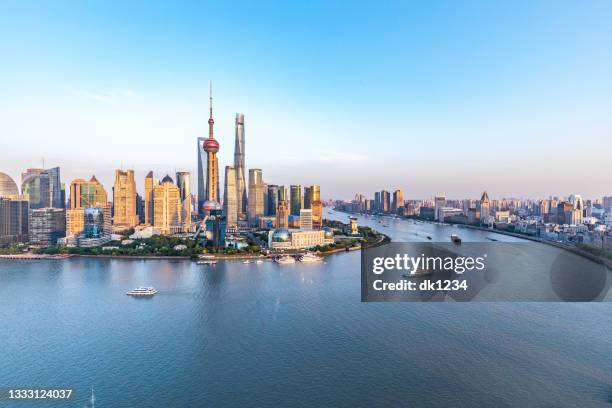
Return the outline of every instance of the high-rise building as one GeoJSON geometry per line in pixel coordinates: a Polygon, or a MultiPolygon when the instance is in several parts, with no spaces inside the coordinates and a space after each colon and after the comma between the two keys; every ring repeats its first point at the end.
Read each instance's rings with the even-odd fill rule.
{"type": "Polygon", "coordinates": [[[383,190],[380,192],[381,200],[381,208],[380,208],[382,212],[388,212],[390,211],[390,207],[391,201],[390,194],[387,190],[383,190]]]}
{"type": "Polygon", "coordinates": [[[379,192],[375,192],[374,199],[374,206],[373,210],[376,211],[380,211],[382,210],[381,197],[381,193],[379,192]]]}
{"type": "Polygon", "coordinates": [[[176,183],[179,189],[180,195],[181,205],[182,209],[181,218],[184,230],[189,231],[191,224],[191,189],[190,191],[191,183],[191,174],[188,172],[176,172],[176,183]]]}
{"type": "Polygon", "coordinates": [[[301,209],[300,212],[300,229],[304,229],[311,230],[313,229],[313,218],[312,209],[301,209]]]}
{"type": "Polygon", "coordinates": [[[207,155],[204,149],[204,142],[208,139],[205,137],[197,137],[197,151],[198,173],[197,181],[198,185],[197,190],[197,202],[196,211],[201,217],[201,212],[204,204],[206,200],[206,183],[205,166],[207,155]]]}
{"type": "Polygon", "coordinates": [[[153,216],[154,212],[153,205],[153,191],[155,184],[152,171],[149,171],[144,180],[144,223],[150,225],[154,224],[153,216]]]}
{"type": "Polygon", "coordinates": [[[311,207],[312,211],[313,227],[314,229],[318,229],[322,228],[322,217],[323,209],[322,202],[319,200],[315,200],[317,201],[313,201],[311,207]]]}
{"type": "Polygon", "coordinates": [[[236,191],[236,186],[237,178],[235,172],[235,168],[232,166],[226,166],[225,171],[224,192],[223,209],[226,219],[227,227],[234,228],[238,225],[238,204],[237,206],[238,195],[236,191]]]}
{"type": "Polygon", "coordinates": [[[312,188],[309,186],[305,186],[304,189],[303,205],[303,209],[311,209],[312,197],[312,188]]]}
{"type": "Polygon", "coordinates": [[[290,214],[292,215],[299,216],[302,208],[303,201],[302,192],[302,185],[290,185],[290,214]]]}
{"type": "MultiPolygon", "coordinates": [[[[21,242],[27,242],[29,230],[28,229],[29,222],[28,218],[29,202],[26,198],[11,194],[10,197],[4,196],[0,196],[0,245],[11,244],[21,242]]],[[[3,190],[1,194],[12,193],[14,189],[4,186],[0,186],[3,190]]]]}
{"type": "Polygon", "coordinates": [[[88,182],[83,179],[76,179],[71,182],[70,187],[70,209],[85,208],[98,207],[104,205],[108,202],[108,197],[104,188],[94,175],[88,182]]]}
{"type": "Polygon", "coordinates": [[[489,218],[491,215],[491,203],[488,195],[486,191],[482,194],[482,196],[480,202],[480,215],[481,223],[487,223],[489,218]]]}
{"type": "Polygon", "coordinates": [[[446,205],[446,199],[445,195],[441,194],[438,194],[434,199],[434,219],[437,221],[444,221],[443,214],[443,209],[446,205]]]}
{"type": "Polygon", "coordinates": [[[312,202],[316,201],[320,201],[320,186],[318,185],[311,185],[313,186],[306,187],[304,191],[304,208],[309,210],[312,206],[312,202]]]}
{"type": "Polygon", "coordinates": [[[113,195],[114,217],[113,222],[115,230],[124,230],[132,228],[138,224],[138,219],[136,211],[136,185],[133,170],[116,170],[113,191],[113,195]]]}
{"type": "Polygon", "coordinates": [[[183,226],[181,217],[182,213],[182,205],[180,197],[180,189],[167,174],[162,180],[160,184],[154,187],[153,197],[154,205],[154,227],[160,230],[161,234],[168,234],[182,232],[183,226]]]}
{"type": "Polygon", "coordinates": [[[206,187],[206,200],[211,202],[218,203],[220,198],[219,195],[219,178],[217,153],[219,150],[220,146],[218,142],[214,137],[214,125],[212,101],[212,83],[210,89],[210,94],[209,98],[210,102],[210,114],[208,122],[209,126],[209,137],[203,142],[203,148],[207,155],[206,187]]]}
{"type": "Polygon", "coordinates": [[[268,210],[266,214],[270,216],[275,216],[277,211],[278,203],[279,189],[277,185],[267,185],[267,208],[268,210]]]}
{"type": "Polygon", "coordinates": [[[31,209],[38,208],[64,208],[65,204],[62,200],[60,173],[60,168],[57,167],[49,169],[35,169],[37,168],[27,169],[22,175],[22,194],[28,197],[31,209]]]}
{"type": "Polygon", "coordinates": [[[45,172],[48,176],[49,182],[49,198],[50,202],[49,206],[53,208],[65,208],[65,202],[62,201],[62,189],[60,173],[60,167],[53,167],[55,168],[46,169],[45,172]]]}
{"type": "Polygon", "coordinates": [[[66,215],[64,209],[47,207],[45,208],[34,209],[30,211],[29,222],[29,230],[30,244],[45,246],[55,245],[58,239],[65,237],[66,231],[66,215]]]}
{"type": "Polygon", "coordinates": [[[234,162],[236,194],[236,200],[237,210],[239,218],[244,219],[247,212],[247,197],[245,173],[245,142],[244,115],[241,113],[237,113],[235,121],[235,139],[234,162]]]}
{"type": "Polygon", "coordinates": [[[49,176],[44,169],[27,169],[26,172],[22,173],[22,183],[21,190],[23,195],[28,198],[30,209],[46,208],[50,206],[51,201],[50,196],[50,183],[49,176]]]}
{"type": "Polygon", "coordinates": [[[290,201],[289,192],[287,188],[284,186],[282,185],[278,187],[278,202],[282,201],[286,201],[287,203],[290,201]]]}
{"type": "Polygon", "coordinates": [[[282,200],[278,202],[276,214],[276,228],[289,228],[289,223],[288,219],[289,215],[289,208],[288,201],[282,200]]]}
{"type": "Polygon", "coordinates": [[[206,245],[215,249],[224,248],[225,246],[225,236],[227,227],[226,224],[226,218],[220,209],[211,209],[205,223],[206,227],[205,238],[206,236],[206,245]]]}
{"type": "Polygon", "coordinates": [[[403,207],[404,203],[403,195],[402,191],[398,189],[394,191],[393,196],[392,204],[391,208],[392,212],[397,213],[400,208],[403,207]]]}
{"type": "Polygon", "coordinates": [[[264,191],[265,185],[263,181],[262,173],[262,169],[249,169],[249,180],[248,203],[248,214],[249,224],[252,226],[258,226],[258,218],[265,215],[264,191]]]}

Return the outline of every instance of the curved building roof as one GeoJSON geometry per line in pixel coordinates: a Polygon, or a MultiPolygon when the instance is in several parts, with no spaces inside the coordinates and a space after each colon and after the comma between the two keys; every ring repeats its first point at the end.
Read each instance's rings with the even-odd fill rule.
{"type": "Polygon", "coordinates": [[[11,177],[4,173],[0,172],[0,197],[6,197],[19,194],[18,188],[16,183],[11,177]]]}

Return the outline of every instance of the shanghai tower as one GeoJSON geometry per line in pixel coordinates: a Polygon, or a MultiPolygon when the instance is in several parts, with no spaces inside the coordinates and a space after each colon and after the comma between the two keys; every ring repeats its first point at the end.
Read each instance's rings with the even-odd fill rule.
{"type": "Polygon", "coordinates": [[[235,139],[234,162],[234,166],[236,178],[236,182],[235,186],[236,190],[236,203],[238,215],[238,218],[243,220],[246,218],[247,206],[247,198],[245,180],[245,153],[244,130],[244,115],[241,113],[237,113],[235,121],[235,139]]]}

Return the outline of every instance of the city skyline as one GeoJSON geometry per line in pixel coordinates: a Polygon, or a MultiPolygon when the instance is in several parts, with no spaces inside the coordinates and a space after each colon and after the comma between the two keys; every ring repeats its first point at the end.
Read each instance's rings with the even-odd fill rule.
{"type": "MultiPolygon", "coordinates": [[[[606,155],[612,148],[612,116],[608,96],[612,91],[610,46],[612,6],[602,3],[583,9],[579,4],[546,2],[505,5],[477,3],[470,5],[355,4],[350,10],[333,4],[285,5],[202,6],[186,3],[181,10],[130,5],[92,4],[56,9],[43,4],[34,9],[17,3],[2,5],[9,20],[0,16],[0,52],[8,57],[0,70],[0,129],[4,171],[17,181],[23,169],[38,167],[61,167],[64,182],[94,175],[109,189],[115,168],[135,169],[138,191],[143,191],[143,175],[150,170],[161,176],[183,170],[198,175],[192,146],[197,137],[206,137],[208,80],[215,82],[215,136],[223,147],[218,156],[220,170],[232,164],[236,111],[245,113],[245,169],[265,168],[265,181],[280,185],[316,183],[324,186],[324,198],[351,198],[356,190],[371,195],[383,179],[390,188],[404,190],[405,199],[430,197],[440,191],[453,198],[476,197],[485,189],[494,197],[544,197],[577,193],[593,198],[610,194],[612,166],[606,155]],[[147,36],[132,25],[115,25],[109,17],[133,18],[143,12],[147,36]],[[291,30],[276,18],[282,14],[291,20],[291,30]],[[181,27],[172,23],[171,16],[180,17],[181,27]],[[107,47],[120,42],[122,47],[107,47]]],[[[223,171],[219,171],[219,185],[223,185],[223,171]]]]}

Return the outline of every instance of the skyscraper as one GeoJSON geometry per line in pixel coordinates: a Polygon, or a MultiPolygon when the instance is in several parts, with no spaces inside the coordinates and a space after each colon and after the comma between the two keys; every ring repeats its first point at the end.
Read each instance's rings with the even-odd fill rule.
{"type": "Polygon", "coordinates": [[[304,208],[309,210],[312,206],[313,201],[320,201],[320,186],[318,185],[311,185],[313,186],[306,187],[304,193],[304,208]]]}
{"type": "Polygon", "coordinates": [[[440,194],[435,197],[434,202],[434,220],[443,222],[444,221],[444,217],[442,209],[446,206],[446,199],[445,195],[441,194],[440,194]]]}
{"type": "Polygon", "coordinates": [[[70,209],[87,208],[102,206],[108,202],[108,197],[106,191],[103,186],[94,175],[88,182],[83,179],[76,179],[71,182],[70,187],[70,209]]]}
{"type": "Polygon", "coordinates": [[[268,185],[267,187],[268,191],[267,198],[268,202],[267,206],[268,210],[267,215],[274,216],[276,215],[278,204],[279,189],[277,185],[268,185]]]}
{"type": "Polygon", "coordinates": [[[43,169],[31,168],[26,170],[26,172],[22,173],[22,185],[21,190],[23,195],[28,198],[30,209],[44,208],[51,207],[50,180],[49,174],[43,169]]]}
{"type": "Polygon", "coordinates": [[[43,171],[48,175],[49,183],[49,199],[50,203],[49,206],[53,208],[65,208],[65,202],[62,201],[62,194],[60,172],[60,167],[55,167],[43,171]]]}
{"type": "Polygon", "coordinates": [[[153,199],[154,201],[154,226],[160,230],[162,234],[168,234],[180,232],[183,228],[181,219],[182,209],[179,186],[175,185],[170,175],[166,175],[162,180],[161,184],[154,187],[153,199]]]}
{"type": "MultiPolygon", "coordinates": [[[[238,217],[244,219],[247,211],[247,197],[245,173],[245,144],[244,121],[244,115],[241,113],[237,113],[235,121],[235,140],[234,163],[236,194],[236,201],[238,217]]],[[[228,218],[228,226],[230,222],[228,218]]]]}
{"type": "Polygon", "coordinates": [[[153,214],[154,214],[153,207],[153,191],[155,184],[152,171],[149,171],[145,178],[144,183],[144,223],[150,225],[154,225],[153,214]]]}
{"type": "Polygon", "coordinates": [[[248,212],[249,224],[252,226],[256,226],[258,222],[258,218],[264,215],[264,209],[265,205],[264,200],[264,193],[265,183],[263,182],[262,171],[261,169],[249,169],[249,181],[248,204],[248,212]]]}
{"type": "Polygon", "coordinates": [[[289,212],[289,208],[288,201],[282,200],[278,202],[276,214],[276,228],[288,228],[289,226],[288,220],[289,212]]]}
{"type": "Polygon", "coordinates": [[[313,228],[316,229],[320,229],[322,226],[322,215],[323,209],[322,202],[319,200],[315,200],[317,201],[313,201],[311,206],[312,212],[313,228]]]}
{"type": "Polygon", "coordinates": [[[182,210],[181,217],[182,223],[185,231],[188,231],[191,225],[191,191],[190,193],[191,180],[190,182],[191,174],[188,172],[176,172],[176,183],[179,189],[182,210]]]}
{"type": "MultiPolygon", "coordinates": [[[[10,193],[10,197],[4,196],[0,196],[0,245],[4,245],[19,242],[27,242],[28,238],[28,215],[29,203],[27,199],[10,193]]],[[[7,189],[5,186],[4,191],[11,193],[15,190],[11,188],[7,189]]]]}
{"type": "Polygon", "coordinates": [[[43,208],[35,209],[30,212],[29,235],[31,244],[44,246],[55,245],[58,239],[65,237],[66,231],[66,215],[64,209],[46,207],[48,208],[43,208]]]}
{"type": "Polygon", "coordinates": [[[404,206],[404,200],[402,191],[398,189],[394,191],[393,196],[392,204],[391,208],[392,212],[397,213],[400,208],[404,206]]]}
{"type": "Polygon", "coordinates": [[[284,185],[282,185],[278,187],[278,201],[284,201],[288,203],[290,199],[289,197],[289,193],[287,189],[284,185]]]}
{"type": "Polygon", "coordinates": [[[224,194],[223,207],[223,211],[226,217],[227,227],[234,228],[238,225],[238,210],[237,201],[238,197],[236,189],[236,185],[237,179],[234,166],[226,166],[225,169],[224,194]]]}
{"type": "Polygon", "coordinates": [[[302,208],[303,199],[302,194],[302,185],[290,185],[290,214],[293,215],[299,216],[302,208]]]}
{"type": "Polygon", "coordinates": [[[205,137],[197,137],[197,152],[198,172],[197,181],[198,185],[197,190],[197,205],[196,212],[201,215],[203,205],[206,200],[206,185],[205,166],[206,158],[207,154],[204,149],[204,143],[207,138],[205,137]]]}
{"type": "Polygon", "coordinates": [[[482,223],[484,223],[488,222],[488,219],[490,215],[490,200],[488,195],[486,191],[485,191],[482,196],[480,202],[480,218],[482,223]]]}
{"type": "Polygon", "coordinates": [[[214,125],[212,101],[212,83],[210,86],[210,94],[209,98],[210,102],[210,114],[208,122],[209,126],[209,137],[203,142],[203,148],[207,155],[206,189],[206,200],[209,201],[219,203],[219,185],[218,160],[216,155],[219,150],[220,146],[217,140],[214,139],[214,125]]]}
{"type": "Polygon", "coordinates": [[[116,231],[132,228],[138,224],[138,219],[136,211],[136,185],[133,170],[121,171],[123,170],[115,170],[115,180],[113,190],[113,196],[114,216],[113,223],[116,231]]]}

